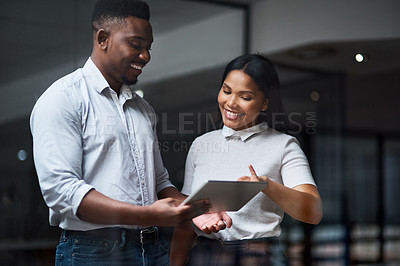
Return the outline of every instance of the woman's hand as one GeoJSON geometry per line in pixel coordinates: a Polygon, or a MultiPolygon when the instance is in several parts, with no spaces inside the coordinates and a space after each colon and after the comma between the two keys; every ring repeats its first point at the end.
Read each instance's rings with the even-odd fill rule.
{"type": "Polygon", "coordinates": [[[210,213],[206,213],[202,215],[196,217],[192,219],[194,225],[207,234],[220,232],[218,231],[223,230],[227,227],[230,228],[232,224],[232,219],[225,213],[227,212],[214,212],[210,213]]]}
{"type": "Polygon", "coordinates": [[[251,181],[249,182],[267,181],[268,185],[261,191],[265,194],[294,219],[307,223],[313,224],[317,224],[321,221],[323,213],[322,212],[322,202],[316,186],[309,184],[305,184],[299,185],[293,188],[289,188],[264,176],[258,176],[252,166],[253,165],[249,165],[249,169],[251,174],[250,176],[244,176],[239,178],[238,181],[251,181]]]}
{"type": "Polygon", "coordinates": [[[237,181],[244,181],[257,182],[261,181],[268,182],[268,178],[264,176],[257,176],[257,175],[254,169],[251,164],[248,167],[250,171],[251,175],[249,176],[243,176],[237,179],[237,181]]]}

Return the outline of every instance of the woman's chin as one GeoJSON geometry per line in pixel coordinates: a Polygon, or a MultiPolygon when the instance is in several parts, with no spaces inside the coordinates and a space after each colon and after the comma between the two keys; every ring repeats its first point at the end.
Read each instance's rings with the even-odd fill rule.
{"type": "Polygon", "coordinates": [[[230,128],[234,130],[239,130],[243,128],[243,125],[242,124],[235,121],[230,120],[226,119],[225,118],[224,123],[225,126],[230,128]]]}

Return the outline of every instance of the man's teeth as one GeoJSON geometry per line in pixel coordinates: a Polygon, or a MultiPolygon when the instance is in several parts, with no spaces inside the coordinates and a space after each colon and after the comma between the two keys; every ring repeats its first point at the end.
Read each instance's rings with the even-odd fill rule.
{"type": "Polygon", "coordinates": [[[138,70],[142,70],[142,66],[137,65],[133,65],[132,63],[131,67],[138,70]]]}

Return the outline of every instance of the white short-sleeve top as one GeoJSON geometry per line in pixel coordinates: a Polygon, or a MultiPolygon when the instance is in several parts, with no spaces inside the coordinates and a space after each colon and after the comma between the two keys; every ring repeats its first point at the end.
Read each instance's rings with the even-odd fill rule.
{"type": "MultiPolygon", "coordinates": [[[[290,188],[303,184],[310,184],[315,185],[307,159],[296,138],[280,132],[268,127],[267,123],[263,122],[247,129],[236,131],[224,126],[222,129],[213,131],[196,138],[191,147],[186,161],[185,178],[182,193],[188,195],[206,180],[236,180],[242,176],[251,176],[247,165],[252,164],[258,176],[265,176],[290,188]]],[[[196,230],[197,234],[210,238],[228,241],[246,239],[254,239],[266,237],[279,236],[281,232],[280,224],[284,214],[283,210],[264,194],[262,191],[237,212],[227,212],[233,221],[232,227],[210,235],[203,234],[200,230],[196,230]]]]}

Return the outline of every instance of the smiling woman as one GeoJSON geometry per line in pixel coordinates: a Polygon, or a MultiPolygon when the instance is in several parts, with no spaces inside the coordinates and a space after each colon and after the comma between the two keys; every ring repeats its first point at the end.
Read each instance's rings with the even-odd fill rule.
{"type": "Polygon", "coordinates": [[[270,127],[274,128],[280,131],[284,130],[285,125],[284,120],[280,121],[277,117],[282,118],[283,111],[279,89],[279,78],[274,66],[268,59],[258,55],[243,55],[230,62],[226,67],[222,77],[221,88],[218,97],[218,101],[220,110],[224,124],[227,123],[232,126],[231,128],[237,130],[247,128],[264,121],[268,123],[270,127]]]}
{"type": "Polygon", "coordinates": [[[260,55],[251,54],[237,57],[228,64],[223,75],[221,88],[218,97],[218,102],[224,125],[222,129],[209,132],[195,139],[189,151],[186,162],[185,177],[182,193],[188,195],[195,191],[207,180],[267,181],[265,188],[238,211],[226,213],[219,213],[229,228],[221,231],[210,227],[207,235],[203,229],[202,222],[213,219],[216,214],[206,214],[192,219],[196,227],[186,223],[175,229],[171,249],[171,265],[184,265],[189,254],[189,265],[269,265],[287,265],[280,247],[278,238],[281,232],[280,224],[285,213],[297,220],[316,225],[322,220],[322,203],[306,157],[296,139],[272,128],[273,124],[263,121],[263,116],[267,118],[274,115],[273,111],[263,115],[278,100],[279,81],[275,68],[269,60],[260,55]],[[227,151],[217,151],[210,149],[199,149],[205,144],[212,145],[219,144],[228,146],[227,151]],[[191,249],[197,234],[197,244],[191,249]]]}
{"type": "Polygon", "coordinates": [[[224,125],[225,125],[235,130],[239,130],[250,127],[256,124],[257,119],[260,113],[261,112],[266,110],[268,105],[268,100],[264,94],[250,76],[244,72],[239,70],[234,70],[227,75],[218,96],[218,102],[224,125]]]}

